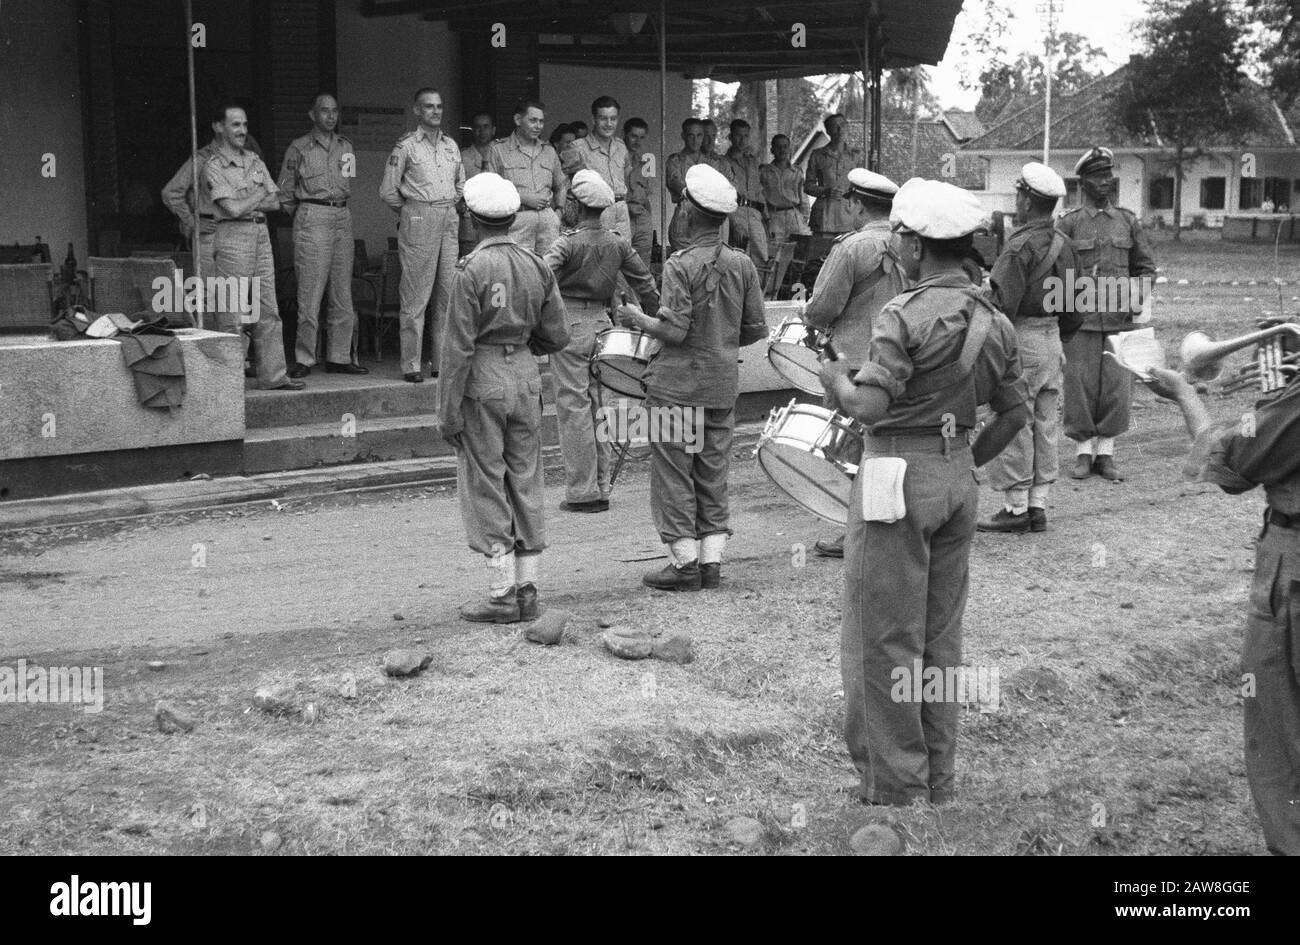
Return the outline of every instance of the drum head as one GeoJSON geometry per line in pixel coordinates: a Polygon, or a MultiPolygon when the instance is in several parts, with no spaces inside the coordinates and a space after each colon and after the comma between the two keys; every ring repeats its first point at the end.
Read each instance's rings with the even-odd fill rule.
{"type": "Polygon", "coordinates": [[[848,517],[848,508],[852,479],[825,460],[808,451],[806,447],[783,444],[778,440],[769,440],[761,445],[758,456],[762,468],[777,486],[804,509],[833,524],[845,525],[848,517]]]}
{"type": "Polygon", "coordinates": [[[591,361],[590,368],[591,375],[604,387],[619,395],[634,399],[645,399],[646,393],[641,380],[646,368],[645,362],[633,357],[614,355],[607,355],[591,361]]]}
{"type": "Polygon", "coordinates": [[[775,342],[770,345],[768,351],[768,359],[775,371],[798,390],[820,396],[824,395],[824,389],[820,381],[820,365],[818,353],[803,345],[775,342]]]}

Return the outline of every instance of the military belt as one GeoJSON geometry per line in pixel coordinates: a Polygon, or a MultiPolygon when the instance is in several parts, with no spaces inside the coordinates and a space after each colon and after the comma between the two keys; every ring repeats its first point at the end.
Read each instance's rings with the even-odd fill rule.
{"type": "Polygon", "coordinates": [[[301,203],[319,205],[337,208],[342,208],[347,206],[348,200],[333,201],[317,199],[302,198],[298,201],[301,203]]]}
{"type": "Polygon", "coordinates": [[[260,213],[256,213],[248,217],[217,219],[217,224],[230,223],[264,223],[266,219],[265,214],[260,213]]]}

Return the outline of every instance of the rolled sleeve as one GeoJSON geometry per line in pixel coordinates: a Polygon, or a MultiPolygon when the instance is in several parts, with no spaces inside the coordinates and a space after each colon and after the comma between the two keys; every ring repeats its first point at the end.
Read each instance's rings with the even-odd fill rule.
{"type": "Polygon", "coordinates": [[[886,306],[873,321],[871,340],[869,344],[866,362],[855,377],[854,382],[861,385],[878,387],[885,391],[891,402],[902,394],[915,369],[912,359],[907,349],[907,331],[900,312],[892,306],[886,306]]]}
{"type": "Polygon", "coordinates": [[[204,170],[203,181],[208,191],[209,198],[214,204],[218,201],[230,199],[237,196],[236,190],[228,178],[221,170],[216,160],[209,162],[204,170]]]}
{"type": "MultiPolygon", "coordinates": [[[[394,210],[401,211],[403,202],[399,187],[404,172],[405,162],[405,156],[402,149],[398,147],[393,150],[385,166],[384,174],[379,189],[379,196],[384,203],[394,210]]],[[[461,172],[463,176],[463,167],[461,172]]]]}

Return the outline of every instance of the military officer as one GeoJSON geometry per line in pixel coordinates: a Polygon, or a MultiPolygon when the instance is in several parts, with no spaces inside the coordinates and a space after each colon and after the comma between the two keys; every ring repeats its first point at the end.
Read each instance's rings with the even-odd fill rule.
{"type": "Polygon", "coordinates": [[[762,291],[757,271],[747,255],[724,244],[719,228],[737,206],[734,187],[714,167],[700,163],[686,171],[683,194],[687,249],[670,256],[665,265],[658,318],[650,317],[635,305],[619,306],[619,319],[660,339],[664,346],[644,373],[647,393],[644,408],[662,431],[663,420],[681,419],[669,436],[651,437],[651,515],[661,539],[669,549],[670,562],[663,570],[647,574],[642,581],[654,589],[691,591],[719,587],[721,562],[729,529],[727,483],[738,386],[738,349],[766,338],[762,291]]]}
{"type": "Polygon", "coordinates": [[[1300,382],[1294,379],[1278,394],[1256,405],[1249,428],[1238,419],[1217,427],[1190,383],[1174,371],[1154,368],[1148,387],[1180,405],[1193,444],[1183,475],[1198,481],[1213,482],[1234,496],[1263,485],[1267,501],[1263,530],[1256,544],[1256,565],[1249,601],[1241,662],[1242,678],[1251,688],[1243,691],[1245,770],[1268,850],[1275,855],[1300,855],[1300,664],[1296,663],[1300,648],[1300,382]]]}
{"type": "Polygon", "coordinates": [[[850,168],[865,166],[862,150],[851,147],[845,137],[847,121],[842,114],[831,114],[824,119],[824,128],[830,140],[824,147],[814,150],[810,156],[804,189],[808,195],[816,198],[812,208],[809,223],[812,230],[817,236],[836,236],[853,228],[847,205],[846,198],[849,187],[847,175],[850,168]]]}
{"type": "Polygon", "coordinates": [[[748,149],[750,124],[742,119],[734,119],[730,125],[730,146],[725,156],[729,163],[737,193],[738,209],[729,219],[732,243],[746,248],[756,267],[766,265],[768,258],[768,248],[764,216],[766,212],[758,158],[748,149]]]}
{"type": "MultiPolygon", "coordinates": [[[[484,111],[476,113],[471,119],[472,139],[470,144],[461,150],[462,169],[466,180],[482,172],[490,170],[495,172],[497,168],[493,160],[492,146],[496,135],[496,127],[494,119],[490,113],[484,111]]],[[[459,255],[464,256],[474,247],[476,240],[474,225],[468,211],[463,207],[463,199],[458,209],[460,216],[458,237],[459,255]]]]}
{"type": "Polygon", "coordinates": [[[851,377],[846,360],[824,362],[821,379],[836,405],[868,427],[863,460],[852,489],[846,554],[842,654],[847,743],[860,777],[863,800],[903,806],[919,799],[941,804],[954,796],[954,766],[959,707],[951,690],[914,702],[910,686],[899,697],[898,674],[929,666],[951,679],[961,665],[961,624],[968,588],[968,556],[976,522],[978,491],[971,469],[997,454],[1029,418],[1013,326],[971,284],[960,264],[984,215],[974,195],[946,183],[913,179],[898,189],[891,216],[901,234],[900,255],[914,287],[891,300],[874,319],[865,364],[851,377]],[[995,415],[971,448],[967,440],[980,402],[988,402],[995,415]]]}
{"type": "Polygon", "coordinates": [[[583,168],[574,175],[572,191],[582,210],[578,228],[561,234],[545,257],[558,282],[567,313],[570,341],[563,351],[551,355],[550,361],[556,382],[556,410],[566,484],[566,498],[560,509],[575,512],[601,512],[609,509],[611,439],[597,436],[602,401],[601,386],[592,378],[589,366],[598,332],[610,327],[607,311],[621,275],[636,292],[645,311],[652,316],[658,311],[659,295],[648,269],[631,246],[601,226],[601,213],[614,202],[613,192],[596,172],[583,168]]]}
{"type": "Polygon", "coordinates": [[[419,122],[418,128],[399,139],[389,159],[380,188],[381,199],[400,215],[398,242],[401,266],[400,299],[401,362],[404,379],[414,384],[423,382],[422,349],[426,309],[432,294],[434,308],[430,343],[437,377],[438,348],[445,318],[450,279],[458,248],[458,223],[456,207],[462,196],[465,181],[460,152],[455,143],[441,132],[443,104],[441,94],[434,88],[422,88],[415,94],[413,111],[419,122]]]}
{"type": "Polygon", "coordinates": [[[560,226],[557,208],[564,205],[567,181],[556,150],[540,138],[544,123],[544,106],[539,100],[520,100],[514,111],[515,131],[506,138],[495,142],[492,149],[497,173],[514,184],[520,195],[521,206],[511,230],[511,237],[521,245],[541,255],[545,254],[558,235],[560,226]]]}
{"type": "Polygon", "coordinates": [[[591,108],[593,126],[590,134],[576,139],[573,146],[579,165],[598,172],[615,194],[615,203],[603,212],[602,225],[630,243],[632,230],[626,201],[627,191],[627,169],[629,158],[627,147],[617,135],[620,106],[612,96],[604,95],[594,99],[591,108]]]}
{"type": "Polygon", "coordinates": [[[179,220],[182,235],[188,240],[198,225],[199,237],[200,271],[204,278],[216,275],[213,251],[216,229],[216,218],[215,211],[203,185],[205,166],[221,145],[220,135],[214,135],[213,139],[197,151],[193,157],[187,159],[163,188],[161,194],[162,201],[179,220]],[[194,192],[194,163],[197,158],[198,165],[199,197],[196,207],[194,192]]]}
{"type": "Polygon", "coordinates": [[[1113,172],[1113,154],[1109,148],[1095,147],[1081,157],[1075,167],[1083,196],[1083,206],[1068,211],[1056,225],[1071,240],[1078,254],[1081,277],[1092,279],[1098,288],[1094,295],[1097,303],[1093,312],[1086,313],[1079,331],[1064,346],[1066,356],[1064,414],[1066,436],[1076,443],[1076,460],[1070,476],[1082,480],[1094,473],[1115,482],[1122,478],[1113,461],[1115,438],[1128,430],[1133,375],[1102,354],[1109,336],[1135,328],[1134,315],[1140,313],[1145,296],[1144,285],[1155,276],[1156,269],[1151,247],[1134,212],[1113,205],[1117,181],[1113,172]],[[1117,293],[1100,290],[1106,285],[1099,279],[1125,279],[1133,288],[1116,299],[1117,293]]]}
{"type": "Polygon", "coordinates": [[[635,117],[626,120],[623,129],[623,139],[629,154],[627,174],[627,204],[632,230],[631,244],[648,269],[651,263],[653,236],[653,215],[649,182],[641,159],[645,140],[648,133],[648,125],[643,119],[635,117]]]}
{"type": "Polygon", "coordinates": [[[1058,200],[1067,194],[1062,177],[1040,162],[1025,163],[1016,184],[1016,217],[1022,224],[1014,231],[994,265],[990,278],[993,303],[1008,316],[1015,328],[1032,412],[1031,421],[988,467],[990,485],[1005,496],[1005,507],[977,525],[979,531],[1020,533],[1047,530],[1046,506],[1051,483],[1057,479],[1059,440],[1059,401],[1065,358],[1061,342],[1077,332],[1081,318],[1069,305],[1064,312],[1048,299],[1052,279],[1064,286],[1071,271],[1078,272],[1078,260],[1072,245],[1054,226],[1054,213],[1058,200]]]}
{"type": "Polygon", "coordinates": [[[239,289],[237,311],[216,310],[216,330],[241,334],[243,325],[252,324],[256,349],[256,375],[260,388],[272,390],[302,390],[306,384],[287,377],[282,328],[275,291],[275,271],[265,214],[281,208],[280,191],[263,162],[244,147],[247,137],[247,116],[243,109],[232,105],[220,105],[213,115],[213,127],[222,142],[204,168],[203,186],[215,212],[214,267],[218,278],[236,278],[249,287],[249,302],[257,292],[254,308],[244,306],[245,290],[239,289]]]}
{"type": "Polygon", "coordinates": [[[769,236],[769,248],[791,240],[796,236],[811,234],[802,210],[804,199],[804,179],[802,170],[790,162],[791,145],[789,137],[780,133],[772,138],[770,148],[773,158],[772,162],[760,166],[760,178],[768,216],[769,236]]]}
{"type": "Polygon", "coordinates": [[[683,202],[686,174],[690,168],[706,162],[701,147],[703,139],[703,123],[700,119],[691,117],[683,121],[681,127],[683,149],[669,156],[665,166],[665,183],[670,193],[674,208],[673,216],[668,231],[669,246],[673,252],[685,248],[685,216],[683,202]]]}
{"type": "MultiPolygon", "coordinates": [[[[816,281],[814,292],[803,312],[804,321],[830,334],[836,354],[851,368],[859,368],[866,362],[872,319],[889,301],[909,287],[908,279],[898,256],[889,218],[897,185],[883,175],[861,168],[848,171],[849,189],[848,201],[849,218],[858,228],[836,240],[816,281]]],[[[816,541],[814,553],[826,557],[843,557],[844,534],[834,539],[816,541]]]]}
{"type": "Polygon", "coordinates": [[[545,546],[541,444],[541,380],[535,356],[561,351],[569,341],[564,305],[552,272],[540,257],[511,240],[508,229],[522,202],[512,184],[490,171],[466,181],[463,197],[481,238],[477,247],[454,267],[444,343],[440,350],[440,394],[437,411],[441,434],[457,451],[460,506],[470,548],[487,557],[489,592],[487,600],[465,604],[459,612],[465,620],[508,624],[538,616],[539,557],[545,546]]]}
{"type": "Polygon", "coordinates": [[[350,195],[350,180],[355,174],[355,158],[350,140],[336,132],[340,109],[334,97],[323,93],[317,96],[308,114],[314,124],[311,132],[293,141],[286,150],[278,185],[284,197],[283,208],[294,215],[294,260],[297,279],[298,324],[295,347],[295,363],[288,375],[293,378],[306,377],[316,361],[318,316],[328,281],[327,373],[368,374],[368,369],[353,363],[352,342],[356,321],[351,292],[354,245],[351,215],[347,205],[350,195]]]}

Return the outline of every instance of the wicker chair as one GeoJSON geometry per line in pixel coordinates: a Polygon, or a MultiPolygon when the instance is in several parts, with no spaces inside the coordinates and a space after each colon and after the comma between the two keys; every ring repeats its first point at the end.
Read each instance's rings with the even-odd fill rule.
{"type": "Polygon", "coordinates": [[[53,290],[54,267],[48,263],[26,263],[24,264],[0,265],[0,332],[28,332],[48,330],[54,313],[53,290]]]}
{"type": "MultiPolygon", "coordinates": [[[[154,281],[160,277],[172,285],[176,263],[169,257],[144,258],[140,257],[119,258],[89,257],[86,270],[89,284],[90,308],[100,314],[119,312],[130,316],[143,311],[153,312],[154,281]]],[[[166,313],[168,325],[176,327],[193,327],[192,315],[184,311],[166,313]]]]}

